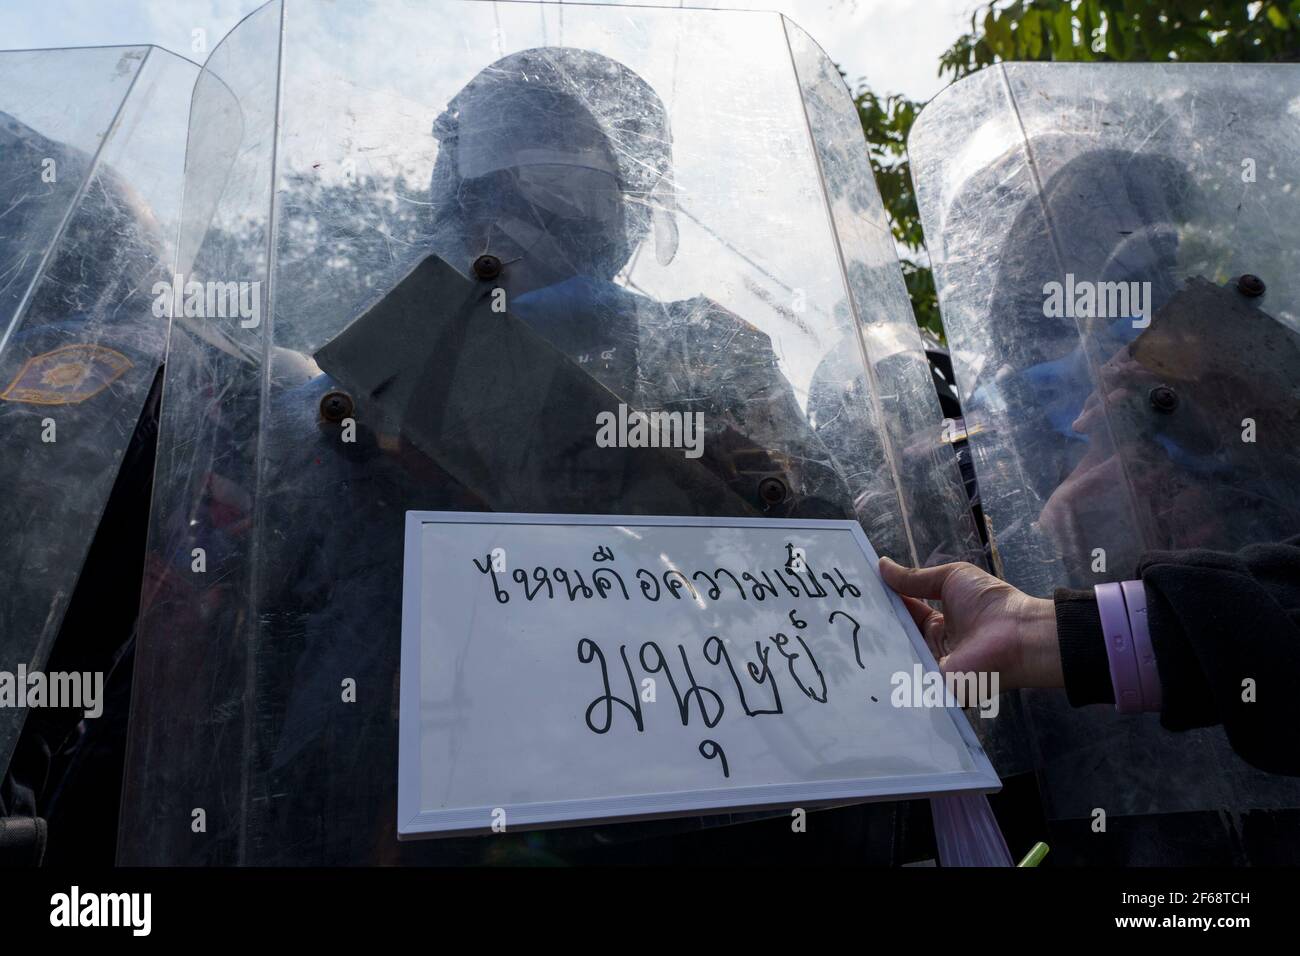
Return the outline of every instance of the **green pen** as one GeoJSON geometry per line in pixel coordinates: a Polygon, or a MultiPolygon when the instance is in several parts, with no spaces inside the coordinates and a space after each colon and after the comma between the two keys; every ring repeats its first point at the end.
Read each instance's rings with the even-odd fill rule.
{"type": "Polygon", "coordinates": [[[1050,849],[1046,843],[1039,840],[1030,850],[1020,862],[1017,867],[1037,867],[1046,855],[1050,849]]]}

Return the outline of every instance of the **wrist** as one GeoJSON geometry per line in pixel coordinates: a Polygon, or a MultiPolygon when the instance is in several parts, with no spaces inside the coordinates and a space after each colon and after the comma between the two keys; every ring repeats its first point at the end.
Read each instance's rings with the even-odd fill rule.
{"type": "Polygon", "coordinates": [[[1026,597],[1019,616],[1022,649],[1023,673],[1019,682],[1022,687],[1057,688],[1064,686],[1061,655],[1057,634],[1056,616],[1053,601],[1049,599],[1026,597]]]}

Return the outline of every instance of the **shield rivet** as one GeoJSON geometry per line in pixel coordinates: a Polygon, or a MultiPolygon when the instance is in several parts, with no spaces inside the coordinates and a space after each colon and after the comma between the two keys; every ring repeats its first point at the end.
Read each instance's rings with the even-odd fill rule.
{"type": "Polygon", "coordinates": [[[341,391],[332,391],[325,394],[320,401],[320,414],[324,420],[333,423],[338,423],[352,416],[354,411],[354,401],[348,393],[341,391]]]}
{"type": "Polygon", "coordinates": [[[1237,281],[1236,285],[1237,289],[1240,293],[1249,297],[1258,297],[1264,294],[1266,288],[1265,284],[1261,278],[1252,274],[1243,274],[1237,281]]]}
{"type": "Polygon", "coordinates": [[[783,502],[787,495],[788,490],[785,484],[780,478],[768,477],[761,480],[758,487],[759,496],[765,505],[774,506],[783,502]]]}
{"type": "Polygon", "coordinates": [[[1164,385],[1159,385],[1152,388],[1149,392],[1149,400],[1151,405],[1156,411],[1166,414],[1172,413],[1177,408],[1179,401],[1178,395],[1171,387],[1164,385]]]}
{"type": "Polygon", "coordinates": [[[502,270],[502,262],[496,255],[484,254],[476,258],[472,265],[473,272],[480,280],[489,281],[498,277],[502,270]]]}

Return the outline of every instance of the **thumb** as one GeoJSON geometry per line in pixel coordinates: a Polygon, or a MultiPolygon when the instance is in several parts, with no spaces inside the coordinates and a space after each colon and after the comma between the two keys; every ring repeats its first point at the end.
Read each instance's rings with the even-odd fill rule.
{"type": "Polygon", "coordinates": [[[963,562],[952,563],[926,568],[906,568],[886,557],[881,559],[879,567],[882,577],[887,585],[900,594],[923,599],[940,599],[945,581],[953,574],[963,567],[963,562]]]}
{"type": "Polygon", "coordinates": [[[989,669],[985,651],[977,642],[969,641],[959,645],[938,661],[940,669],[943,673],[958,673],[979,672],[989,669]]]}

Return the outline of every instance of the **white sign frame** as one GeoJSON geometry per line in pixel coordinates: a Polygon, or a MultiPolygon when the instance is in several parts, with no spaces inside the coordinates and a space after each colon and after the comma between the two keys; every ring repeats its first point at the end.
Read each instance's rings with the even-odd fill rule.
{"type": "MultiPolygon", "coordinates": [[[[675,526],[705,528],[752,528],[850,531],[873,570],[879,558],[858,522],[847,519],[782,519],[620,515],[590,515],[472,512],[407,511],[405,528],[400,686],[397,837],[402,840],[492,833],[493,811],[504,809],[509,830],[533,830],[599,822],[608,823],[800,806],[808,808],[967,793],[984,794],[1000,791],[1002,785],[965,714],[958,707],[945,707],[977,769],[966,772],[714,788],[703,790],[438,810],[420,810],[421,753],[419,731],[422,602],[424,573],[420,530],[425,523],[634,526],[675,526]]],[[[900,597],[886,586],[892,607],[926,673],[939,670],[935,660],[900,597]]]]}

